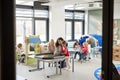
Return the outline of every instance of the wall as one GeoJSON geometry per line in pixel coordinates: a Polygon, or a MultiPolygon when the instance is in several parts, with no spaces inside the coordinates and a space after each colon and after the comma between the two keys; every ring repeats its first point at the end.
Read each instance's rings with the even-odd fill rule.
{"type": "Polygon", "coordinates": [[[57,5],[53,6],[55,5],[51,6],[50,7],[50,14],[49,12],[50,16],[50,24],[49,22],[50,26],[50,39],[54,39],[55,41],[58,37],[62,37],[65,38],[65,15],[64,6],[57,5]]]}

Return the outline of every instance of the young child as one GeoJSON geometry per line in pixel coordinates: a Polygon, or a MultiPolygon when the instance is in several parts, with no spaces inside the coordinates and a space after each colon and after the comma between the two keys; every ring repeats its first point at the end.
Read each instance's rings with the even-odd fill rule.
{"type": "Polygon", "coordinates": [[[81,55],[81,60],[86,60],[86,57],[88,53],[88,43],[86,42],[84,42],[82,47],[81,48],[83,52],[81,55]]]}
{"type": "MultiPolygon", "coordinates": [[[[80,49],[80,43],[77,41],[76,41],[73,46],[74,49],[80,49]]],[[[78,62],[81,58],[81,56],[80,52],[75,52],[74,58],[75,60],[78,53],[79,57],[79,59],[78,62]]]]}
{"type": "Polygon", "coordinates": [[[23,46],[20,42],[17,46],[17,50],[19,59],[18,58],[19,62],[20,63],[24,63],[25,62],[24,59],[25,61],[25,56],[23,46]]]}
{"type": "Polygon", "coordinates": [[[68,42],[64,41],[62,43],[62,52],[65,56],[65,58],[67,70],[70,70],[70,66],[69,59],[70,54],[67,47],[67,43],[68,42]]]}

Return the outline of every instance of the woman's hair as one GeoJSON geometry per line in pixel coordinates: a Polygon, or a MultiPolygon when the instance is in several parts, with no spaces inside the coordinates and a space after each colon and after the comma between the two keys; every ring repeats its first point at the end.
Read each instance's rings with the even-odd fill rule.
{"type": "Polygon", "coordinates": [[[60,39],[61,41],[65,40],[61,37],[59,37],[56,42],[55,45],[57,48],[60,44],[58,42],[60,39]]]}
{"type": "Polygon", "coordinates": [[[50,40],[49,44],[50,46],[52,42],[52,46],[53,45],[55,44],[53,39],[51,39],[51,41],[50,40]]]}

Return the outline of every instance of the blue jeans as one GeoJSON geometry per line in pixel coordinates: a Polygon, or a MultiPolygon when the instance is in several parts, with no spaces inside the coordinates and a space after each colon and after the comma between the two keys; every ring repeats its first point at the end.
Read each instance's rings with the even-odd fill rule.
{"type": "Polygon", "coordinates": [[[74,56],[74,59],[76,59],[76,56],[78,53],[79,57],[79,61],[81,59],[81,55],[80,52],[76,52],[74,56]]]}
{"type": "Polygon", "coordinates": [[[87,55],[88,54],[82,53],[81,55],[81,59],[85,60],[87,55]]]}

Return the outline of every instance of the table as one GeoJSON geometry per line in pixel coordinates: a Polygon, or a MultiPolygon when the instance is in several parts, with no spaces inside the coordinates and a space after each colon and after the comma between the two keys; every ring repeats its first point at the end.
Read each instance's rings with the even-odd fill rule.
{"type": "MultiPolygon", "coordinates": [[[[65,58],[65,56],[50,56],[47,58],[43,57],[48,54],[45,54],[47,53],[43,54],[31,55],[29,57],[38,59],[37,60],[37,67],[38,68],[29,70],[30,72],[38,70],[40,70],[44,69],[45,68],[44,63],[46,62],[51,63],[55,63],[56,67],[56,74],[58,74],[58,62],[59,62],[63,61],[65,58]],[[41,60],[43,63],[43,68],[42,67],[41,69],[39,64],[41,60]]],[[[72,72],[74,72],[74,60],[72,58],[72,72]]],[[[61,67],[60,68],[60,74],[62,74],[61,67]]],[[[51,76],[46,76],[49,78],[51,76]]],[[[62,63],[60,63],[60,64],[61,64],[62,63]]]]}

